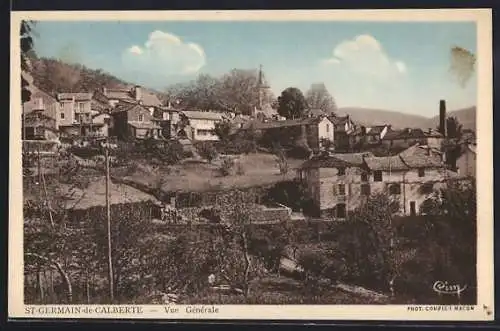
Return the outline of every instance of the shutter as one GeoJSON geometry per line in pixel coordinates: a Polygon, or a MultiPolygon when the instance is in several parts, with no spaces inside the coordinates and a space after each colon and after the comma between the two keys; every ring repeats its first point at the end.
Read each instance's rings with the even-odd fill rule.
{"type": "Polygon", "coordinates": [[[332,187],[332,190],[333,196],[337,196],[337,189],[336,185],[338,184],[334,184],[332,187]]]}
{"type": "Polygon", "coordinates": [[[349,196],[352,195],[352,184],[347,184],[348,188],[348,194],[349,196]]]}

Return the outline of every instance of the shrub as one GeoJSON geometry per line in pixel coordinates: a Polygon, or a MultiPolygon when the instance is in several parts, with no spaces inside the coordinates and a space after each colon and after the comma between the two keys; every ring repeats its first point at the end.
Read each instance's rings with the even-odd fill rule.
{"type": "Polygon", "coordinates": [[[231,174],[231,170],[232,170],[235,164],[233,159],[231,158],[226,157],[222,162],[219,168],[219,171],[222,176],[228,176],[231,174]]]}
{"type": "Polygon", "coordinates": [[[236,171],[237,175],[244,175],[245,173],[245,169],[242,163],[238,161],[236,171]]]}
{"type": "Polygon", "coordinates": [[[216,158],[218,154],[216,149],[214,145],[212,143],[208,142],[203,142],[199,144],[198,144],[196,148],[200,156],[205,159],[210,163],[216,158]]]}

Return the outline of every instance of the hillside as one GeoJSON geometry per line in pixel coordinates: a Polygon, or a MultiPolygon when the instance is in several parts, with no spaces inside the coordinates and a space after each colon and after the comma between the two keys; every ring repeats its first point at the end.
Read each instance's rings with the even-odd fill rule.
{"type": "MultiPolygon", "coordinates": [[[[476,105],[471,107],[465,108],[453,111],[448,112],[448,116],[452,116],[457,118],[462,125],[464,129],[469,129],[476,130],[476,105]]],[[[436,127],[439,122],[439,118],[440,117],[436,116],[427,120],[427,127],[436,127]]]]}
{"type": "Polygon", "coordinates": [[[369,126],[387,124],[391,124],[394,128],[417,127],[425,126],[425,123],[430,119],[419,115],[406,114],[399,112],[386,110],[365,108],[349,107],[338,108],[338,115],[343,116],[349,114],[354,122],[364,125],[369,126]]]}
{"type": "MultiPolygon", "coordinates": [[[[376,109],[349,107],[338,108],[338,115],[343,116],[349,114],[354,121],[362,125],[370,126],[384,124],[392,124],[393,128],[402,128],[409,127],[426,129],[429,128],[436,128],[439,122],[439,117],[437,116],[430,118],[418,115],[401,113],[402,112],[376,109]]],[[[466,108],[452,111],[448,111],[448,117],[452,116],[456,116],[465,129],[475,129],[476,106],[466,108]]]]}

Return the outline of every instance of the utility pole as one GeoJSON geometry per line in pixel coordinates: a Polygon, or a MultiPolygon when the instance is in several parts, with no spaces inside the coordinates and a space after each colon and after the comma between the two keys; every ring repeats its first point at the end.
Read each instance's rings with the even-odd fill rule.
{"type": "Polygon", "coordinates": [[[107,220],[107,233],[108,255],[108,279],[109,285],[110,303],[114,303],[114,279],[113,270],[112,253],[111,230],[111,223],[110,200],[110,187],[109,189],[110,181],[109,158],[109,143],[107,138],[104,148],[105,150],[105,156],[106,178],[106,198],[107,220]]]}

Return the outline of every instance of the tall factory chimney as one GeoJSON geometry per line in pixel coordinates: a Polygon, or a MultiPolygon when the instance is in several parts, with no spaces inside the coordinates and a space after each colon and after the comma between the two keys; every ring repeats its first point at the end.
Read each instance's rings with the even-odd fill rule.
{"type": "Polygon", "coordinates": [[[445,138],[446,136],[446,104],[445,100],[440,100],[439,115],[439,131],[445,138]]]}

